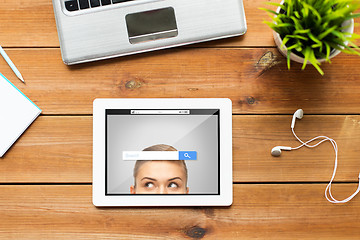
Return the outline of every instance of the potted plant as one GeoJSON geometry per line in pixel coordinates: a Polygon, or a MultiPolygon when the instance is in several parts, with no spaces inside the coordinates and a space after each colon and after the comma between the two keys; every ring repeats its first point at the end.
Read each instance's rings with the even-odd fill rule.
{"type": "Polygon", "coordinates": [[[331,58],[342,52],[359,55],[359,47],[354,44],[353,40],[360,37],[353,32],[354,26],[354,18],[360,16],[360,14],[353,14],[360,6],[360,0],[284,0],[280,3],[269,2],[268,4],[278,7],[276,11],[265,8],[260,8],[268,12],[273,21],[271,22],[265,21],[274,31],[274,38],[280,52],[287,57],[287,65],[290,70],[290,59],[303,64],[301,69],[305,69],[306,64],[312,64],[322,76],[324,73],[320,67],[321,62],[330,62],[331,58]]]}

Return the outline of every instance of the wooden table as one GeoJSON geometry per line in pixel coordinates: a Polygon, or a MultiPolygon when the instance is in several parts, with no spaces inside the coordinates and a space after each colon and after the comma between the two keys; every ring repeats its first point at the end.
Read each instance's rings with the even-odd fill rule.
{"type": "Polygon", "coordinates": [[[360,57],[340,54],[329,64],[322,65],[326,76],[321,77],[313,67],[309,66],[302,72],[299,64],[293,64],[291,71],[287,70],[285,57],[280,56],[275,47],[270,29],[263,22],[268,16],[257,8],[263,5],[263,0],[244,0],[248,27],[246,36],[132,56],[68,67],[62,63],[51,0],[21,1],[2,1],[0,8],[0,42],[26,79],[26,86],[19,81],[4,61],[0,58],[0,71],[44,111],[41,115],[0,161],[0,239],[184,239],[360,239],[360,196],[355,197],[350,203],[342,205],[329,204],[324,197],[324,190],[331,176],[334,162],[334,154],[330,143],[325,143],[315,149],[302,149],[295,152],[286,152],[279,158],[270,157],[270,149],[277,145],[298,146],[290,131],[291,116],[296,109],[303,108],[306,115],[295,127],[300,138],[307,139],[319,135],[326,135],[335,139],[339,146],[339,166],[333,190],[335,197],[341,199],[347,197],[356,189],[360,165],[360,57]],[[96,208],[92,204],[92,100],[103,97],[119,98],[168,97],[172,98],[223,97],[233,100],[233,177],[234,201],[232,207],[140,208],[96,208]]]}

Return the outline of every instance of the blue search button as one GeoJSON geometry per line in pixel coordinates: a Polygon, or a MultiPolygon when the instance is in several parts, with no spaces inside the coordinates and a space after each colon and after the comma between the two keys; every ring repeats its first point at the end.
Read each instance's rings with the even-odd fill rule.
{"type": "Polygon", "coordinates": [[[197,152],[195,151],[179,151],[179,160],[197,160],[197,152]]]}

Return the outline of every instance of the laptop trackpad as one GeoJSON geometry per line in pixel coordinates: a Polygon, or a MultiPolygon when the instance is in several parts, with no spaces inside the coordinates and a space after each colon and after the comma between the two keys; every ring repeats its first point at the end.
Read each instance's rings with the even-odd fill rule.
{"type": "Polygon", "coordinates": [[[130,43],[133,44],[167,38],[175,37],[178,35],[178,31],[176,21],[174,9],[171,7],[166,8],[148,11],[129,14],[126,17],[126,21],[129,39],[130,43]]]}

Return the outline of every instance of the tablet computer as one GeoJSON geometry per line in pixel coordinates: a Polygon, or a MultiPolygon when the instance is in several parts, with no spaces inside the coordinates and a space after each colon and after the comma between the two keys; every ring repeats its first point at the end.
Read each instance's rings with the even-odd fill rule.
{"type": "Polygon", "coordinates": [[[93,104],[93,205],[98,206],[228,206],[232,204],[232,104],[230,99],[96,99],[93,104]]]}

